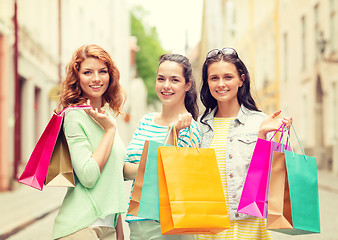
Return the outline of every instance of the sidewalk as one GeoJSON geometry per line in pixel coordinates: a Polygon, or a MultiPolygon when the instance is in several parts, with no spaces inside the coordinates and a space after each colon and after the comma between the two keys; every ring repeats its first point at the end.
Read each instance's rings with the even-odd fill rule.
{"type": "MultiPolygon", "coordinates": [[[[36,221],[41,219],[52,213],[54,214],[60,207],[65,194],[68,188],[63,187],[44,187],[43,191],[40,191],[25,185],[18,183],[16,190],[9,192],[4,192],[0,193],[0,240],[4,240],[36,222],[36,221]]],[[[129,199],[131,181],[125,181],[126,193],[129,199]]],[[[129,236],[129,230],[125,222],[124,223],[125,236],[129,236]]]]}
{"type": "MultiPolygon", "coordinates": [[[[18,232],[36,221],[57,210],[61,204],[65,193],[66,193],[66,188],[46,187],[41,191],[32,188],[24,185],[20,184],[15,191],[0,193],[0,240],[2,240],[18,232]]],[[[330,173],[325,171],[318,171],[319,188],[325,190],[336,193],[338,194],[338,176],[334,176],[330,173]]],[[[126,188],[129,189],[129,183],[126,183],[126,188]]]]}
{"type": "Polygon", "coordinates": [[[66,188],[48,187],[44,187],[43,191],[37,190],[22,184],[21,184],[13,191],[0,193],[0,240],[5,239],[9,236],[19,231],[33,223],[37,220],[42,218],[59,208],[66,192],[66,188]]]}
{"type": "Polygon", "coordinates": [[[322,189],[330,191],[336,193],[338,193],[338,176],[335,176],[331,173],[327,171],[318,170],[318,184],[320,189],[322,189]]]}

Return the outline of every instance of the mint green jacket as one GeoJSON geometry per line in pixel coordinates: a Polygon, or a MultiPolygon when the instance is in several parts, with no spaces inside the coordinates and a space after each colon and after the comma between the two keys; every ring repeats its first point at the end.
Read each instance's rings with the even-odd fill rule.
{"type": "Polygon", "coordinates": [[[108,160],[101,173],[97,163],[91,156],[100,142],[105,131],[82,110],[72,110],[65,115],[63,127],[68,144],[73,165],[75,180],[75,188],[69,188],[63,202],[55,221],[53,233],[53,239],[55,239],[69,235],[92,224],[99,218],[104,219],[107,215],[125,213],[127,208],[127,202],[123,174],[123,166],[126,155],[126,149],[120,137],[116,131],[116,133],[113,146],[108,160]]]}

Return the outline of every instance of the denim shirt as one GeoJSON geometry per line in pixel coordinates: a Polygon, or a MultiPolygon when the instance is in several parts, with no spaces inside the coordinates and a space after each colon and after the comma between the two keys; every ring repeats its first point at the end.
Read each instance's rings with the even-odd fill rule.
{"type": "MultiPolygon", "coordinates": [[[[228,206],[230,220],[238,220],[253,217],[249,215],[238,213],[237,210],[243,187],[248,169],[257,139],[258,131],[262,121],[267,117],[264,113],[250,110],[242,105],[236,118],[230,124],[228,135],[226,141],[227,150],[226,155],[226,170],[228,191],[229,207],[228,206]]],[[[202,139],[201,144],[201,148],[207,148],[209,147],[214,134],[213,126],[214,116],[217,110],[217,106],[202,120],[210,125],[211,129],[206,125],[199,121],[202,139]]]]}

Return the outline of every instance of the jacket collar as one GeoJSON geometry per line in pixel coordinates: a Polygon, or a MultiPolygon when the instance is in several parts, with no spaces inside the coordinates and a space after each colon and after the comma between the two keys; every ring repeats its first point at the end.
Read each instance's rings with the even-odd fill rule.
{"type": "Polygon", "coordinates": [[[237,116],[237,120],[241,123],[244,124],[246,121],[248,117],[248,116],[252,114],[253,113],[242,104],[238,114],[237,116]]]}
{"type": "MultiPolygon", "coordinates": [[[[245,123],[248,116],[252,114],[250,110],[248,109],[242,104],[236,118],[239,122],[243,124],[245,123]]],[[[205,120],[208,124],[209,121],[213,121],[216,111],[217,113],[218,106],[217,106],[206,116],[205,120]]]]}

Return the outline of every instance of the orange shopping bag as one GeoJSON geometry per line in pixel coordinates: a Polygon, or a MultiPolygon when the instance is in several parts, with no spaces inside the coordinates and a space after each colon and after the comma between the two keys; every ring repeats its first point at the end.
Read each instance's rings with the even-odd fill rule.
{"type": "MultiPolygon", "coordinates": [[[[161,231],[162,234],[214,234],[222,231],[230,227],[229,218],[221,181],[215,154],[214,149],[209,148],[185,147],[177,147],[177,142],[172,146],[158,147],[159,196],[161,231]]],[[[173,130],[174,136],[177,130],[173,130]]],[[[176,136],[173,137],[176,141],[176,136]]]]}
{"type": "Polygon", "coordinates": [[[141,197],[142,188],[143,184],[145,170],[148,152],[149,142],[147,139],[145,142],[140,161],[137,174],[135,180],[133,189],[130,201],[129,209],[128,210],[128,214],[135,215],[133,216],[138,216],[139,209],[141,197]]]}

